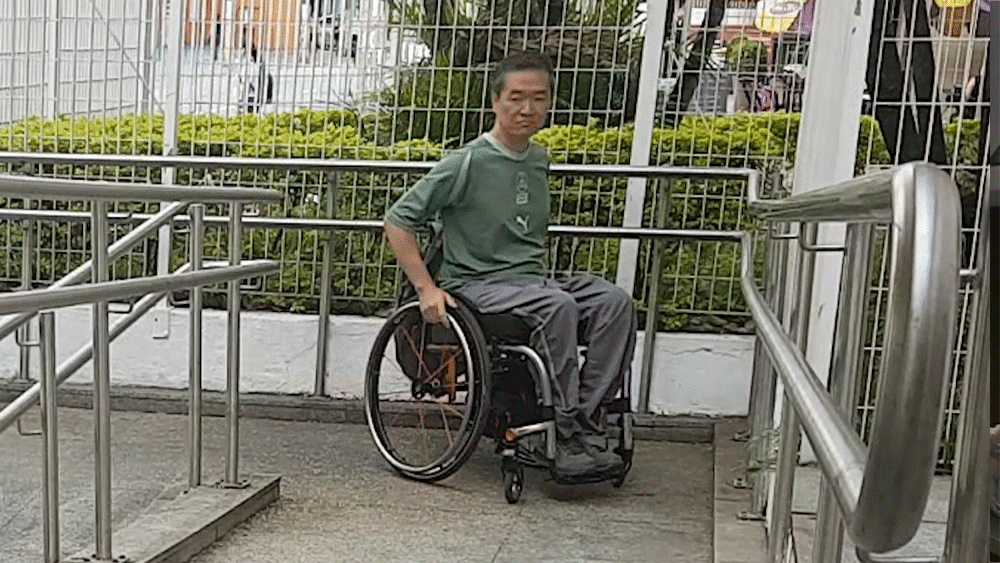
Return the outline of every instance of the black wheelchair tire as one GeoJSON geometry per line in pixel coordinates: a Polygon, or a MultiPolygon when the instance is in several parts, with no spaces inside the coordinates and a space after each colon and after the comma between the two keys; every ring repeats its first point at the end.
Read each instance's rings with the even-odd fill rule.
{"type": "Polygon", "coordinates": [[[490,367],[486,340],[475,316],[462,302],[456,302],[457,307],[446,307],[449,318],[465,336],[473,377],[470,392],[469,408],[472,412],[466,431],[438,462],[431,467],[415,470],[393,456],[393,449],[381,420],[378,390],[381,361],[396,328],[405,314],[413,314],[408,310],[417,306],[416,301],[398,307],[389,317],[378,334],[372,347],[366,371],[364,398],[365,413],[370,432],[381,455],[400,475],[417,481],[434,482],[450,476],[462,466],[474,452],[485,427],[489,413],[490,367]]]}

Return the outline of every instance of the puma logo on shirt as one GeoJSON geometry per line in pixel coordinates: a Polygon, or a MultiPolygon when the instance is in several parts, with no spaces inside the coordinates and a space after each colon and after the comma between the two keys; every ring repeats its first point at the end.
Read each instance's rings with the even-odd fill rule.
{"type": "Polygon", "coordinates": [[[520,215],[515,217],[515,221],[520,225],[526,234],[529,230],[529,220],[528,216],[524,215],[520,215]]]}

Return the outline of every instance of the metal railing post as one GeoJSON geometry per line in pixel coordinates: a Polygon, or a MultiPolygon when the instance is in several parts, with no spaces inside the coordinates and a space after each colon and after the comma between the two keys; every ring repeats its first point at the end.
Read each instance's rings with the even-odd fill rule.
{"type": "Polygon", "coordinates": [[[317,341],[317,350],[315,371],[314,396],[325,396],[328,358],[330,310],[332,265],[333,255],[332,235],[328,235],[323,245],[320,297],[318,316],[317,341]]]}
{"type": "MultiPolygon", "coordinates": [[[[98,300],[93,305],[94,412],[95,436],[95,500],[96,554],[99,559],[111,560],[111,472],[110,443],[110,393],[108,300],[98,300]]],[[[109,204],[105,201],[92,201],[92,279],[94,283],[106,282],[109,278],[108,247],[109,239],[107,213],[109,204]]]]}
{"type": "Polygon", "coordinates": [[[991,489],[989,444],[990,348],[990,309],[991,273],[990,231],[988,206],[984,204],[979,234],[977,268],[982,273],[975,296],[975,319],[972,325],[968,348],[971,356],[963,383],[962,407],[956,443],[956,459],[951,491],[951,499],[942,563],[959,563],[989,560],[989,528],[991,489]]]}
{"type": "MultiPolygon", "coordinates": [[[[233,280],[228,287],[227,373],[226,421],[228,430],[227,435],[226,467],[225,484],[231,486],[239,486],[238,469],[239,443],[239,388],[240,366],[240,332],[241,294],[239,280],[233,280]]],[[[229,265],[236,266],[240,264],[242,255],[242,203],[231,203],[230,207],[229,230],[229,265]]]]}
{"type": "MultiPolygon", "coordinates": [[[[31,290],[33,283],[32,275],[33,267],[34,232],[35,220],[25,220],[22,224],[21,290],[31,290]]],[[[29,317],[17,330],[15,337],[19,350],[19,365],[18,380],[30,381],[31,363],[31,349],[40,343],[31,341],[31,318],[29,317]]],[[[19,416],[17,420],[17,430],[20,435],[29,436],[41,434],[36,431],[25,431],[22,420],[19,416]]],[[[26,199],[24,203],[25,209],[31,209],[31,201],[26,199]]]]}
{"type": "Polygon", "coordinates": [[[55,563],[60,560],[59,533],[59,478],[58,445],[56,364],[55,341],[55,317],[53,312],[42,312],[40,318],[41,362],[42,372],[40,378],[42,401],[41,429],[43,448],[43,504],[43,553],[45,563],[55,563]]]}
{"type": "MultiPolygon", "coordinates": [[[[754,377],[758,382],[751,408],[750,437],[757,442],[750,447],[756,461],[761,462],[761,467],[750,475],[751,500],[750,515],[756,517],[765,515],[767,500],[767,482],[764,464],[770,456],[770,432],[774,427],[774,410],[776,398],[778,375],[771,362],[763,342],[763,337],[759,332],[756,336],[755,353],[755,361],[760,356],[761,360],[755,367],[761,371],[754,371],[754,377]]],[[[779,318],[783,317],[788,254],[788,240],[773,240],[769,233],[768,242],[768,270],[765,288],[771,306],[779,318]]]]}
{"type": "MultiPolygon", "coordinates": [[[[846,231],[845,251],[833,348],[833,354],[829,377],[829,388],[835,402],[840,408],[848,421],[853,420],[856,409],[856,399],[854,395],[861,365],[861,347],[867,308],[867,294],[870,278],[874,232],[874,226],[866,224],[849,224],[846,231]]],[[[825,475],[821,475],[815,538],[812,561],[819,563],[840,563],[842,556],[844,526],[839,507],[825,475]]]]}
{"type": "Polygon", "coordinates": [[[800,420],[786,392],[783,396],[782,414],[779,429],[779,447],[775,474],[773,503],[769,510],[773,515],[768,536],[768,563],[783,563],[791,533],[792,507],[794,480],[801,442],[800,420]]]}
{"type": "MultiPolygon", "coordinates": [[[[203,294],[202,287],[191,287],[190,294],[189,391],[189,445],[190,449],[189,486],[193,488],[201,485],[202,471],[202,363],[203,359],[202,348],[202,320],[203,294]]],[[[198,271],[202,269],[204,238],[204,204],[193,204],[188,208],[191,219],[190,231],[190,271],[198,271]]]]}
{"type": "MultiPolygon", "coordinates": [[[[799,418],[786,390],[782,407],[782,414],[772,511],[773,516],[769,535],[768,560],[772,563],[779,563],[783,560],[791,527],[791,511],[795,472],[801,443],[801,431],[799,418]]],[[[799,250],[797,282],[795,286],[796,297],[794,301],[791,334],[796,345],[804,354],[808,343],[809,315],[813,282],[815,258],[814,254],[799,250]]],[[[815,244],[817,230],[815,222],[802,225],[800,232],[808,244],[815,244]]]]}
{"type": "MultiPolygon", "coordinates": [[[[648,282],[647,313],[645,321],[638,404],[638,411],[644,414],[649,413],[651,384],[657,326],[659,295],[659,286],[663,249],[663,241],[657,239],[651,242],[651,248],[652,256],[648,282]]],[[[664,229],[669,210],[669,182],[663,181],[658,181],[658,206],[656,222],[656,228],[664,229]]]]}
{"type": "MultiPolygon", "coordinates": [[[[759,336],[755,335],[755,343],[752,367],[751,385],[748,406],[748,427],[744,432],[738,433],[738,437],[742,439],[755,436],[755,419],[759,418],[763,400],[762,395],[763,390],[761,386],[769,368],[767,354],[759,336]]],[[[775,286],[775,253],[778,245],[772,234],[772,227],[769,225],[764,244],[764,295],[773,310],[773,302],[775,286]]]]}
{"type": "MultiPolygon", "coordinates": [[[[331,302],[331,283],[333,255],[333,233],[327,232],[323,248],[320,295],[320,299],[318,311],[317,350],[314,390],[314,396],[326,396],[326,378],[327,374],[329,321],[331,302]]],[[[333,180],[328,188],[327,204],[328,208],[328,217],[333,220],[337,215],[337,201],[339,189],[339,173],[335,171],[332,175],[333,180]]]]}

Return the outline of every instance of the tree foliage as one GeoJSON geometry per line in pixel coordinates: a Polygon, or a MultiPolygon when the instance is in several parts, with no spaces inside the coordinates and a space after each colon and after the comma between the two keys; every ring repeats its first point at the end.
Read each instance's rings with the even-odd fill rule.
{"type": "Polygon", "coordinates": [[[409,137],[411,132],[451,146],[467,141],[492,124],[488,83],[491,66],[514,50],[537,50],[548,54],[555,64],[556,80],[552,118],[554,124],[584,123],[596,117],[605,125],[620,125],[634,117],[642,39],[636,21],[638,0],[612,0],[595,4],[591,9],[582,10],[577,0],[389,0],[393,23],[416,28],[419,36],[433,54],[430,59],[404,69],[395,85],[376,94],[379,105],[393,117],[383,133],[390,139],[409,137]]]}

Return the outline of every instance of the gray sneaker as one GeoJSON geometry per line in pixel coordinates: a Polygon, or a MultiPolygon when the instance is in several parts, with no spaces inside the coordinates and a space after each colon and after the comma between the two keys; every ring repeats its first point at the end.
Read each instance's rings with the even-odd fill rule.
{"type": "Polygon", "coordinates": [[[597,460],[588,452],[589,448],[575,435],[573,438],[558,442],[554,465],[554,470],[560,477],[580,477],[597,473],[597,460]]]}
{"type": "Polygon", "coordinates": [[[602,436],[584,436],[581,440],[589,455],[593,457],[596,463],[598,473],[606,473],[620,471],[624,468],[624,461],[621,456],[612,451],[608,446],[606,437],[602,436]]]}

